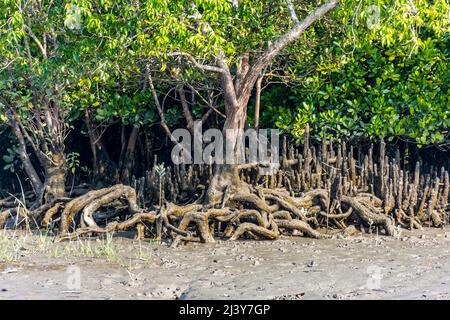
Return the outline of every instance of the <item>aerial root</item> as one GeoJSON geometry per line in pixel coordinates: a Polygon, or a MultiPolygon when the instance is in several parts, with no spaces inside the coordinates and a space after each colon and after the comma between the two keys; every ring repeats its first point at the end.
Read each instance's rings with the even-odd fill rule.
{"type": "Polygon", "coordinates": [[[182,219],[178,227],[178,229],[182,230],[186,230],[191,222],[196,225],[198,236],[201,242],[206,243],[214,243],[215,241],[210,231],[208,220],[208,214],[201,212],[188,212],[182,219]]]}
{"type": "Polygon", "coordinates": [[[356,199],[346,196],[342,196],[342,202],[349,207],[353,208],[354,213],[363,221],[370,226],[378,226],[385,230],[385,234],[388,236],[394,236],[394,224],[391,218],[383,214],[377,213],[373,207],[371,211],[370,205],[364,204],[356,199]]]}
{"type": "Polygon", "coordinates": [[[316,231],[307,223],[303,221],[299,220],[275,220],[275,221],[279,228],[290,230],[295,230],[299,231],[305,236],[312,238],[319,239],[330,238],[331,236],[329,235],[320,233],[316,231]]]}
{"type": "Polygon", "coordinates": [[[113,221],[108,224],[104,228],[97,226],[92,226],[79,228],[74,232],[66,234],[62,234],[58,236],[57,241],[62,241],[76,239],[84,235],[93,233],[98,234],[111,233],[115,232],[128,230],[135,226],[139,225],[141,229],[144,222],[154,223],[156,219],[156,212],[150,212],[148,213],[138,213],[126,220],[122,222],[113,221]]]}
{"type": "MultiPolygon", "coordinates": [[[[139,209],[135,190],[131,187],[119,184],[111,187],[87,192],[75,198],[60,198],[30,211],[18,206],[0,209],[0,228],[13,225],[10,219],[15,218],[15,227],[21,223],[35,221],[37,226],[58,232],[57,241],[69,240],[89,235],[93,236],[135,229],[137,239],[142,239],[148,233],[156,235],[156,239],[170,238],[173,246],[188,242],[215,243],[217,238],[233,240],[243,239],[276,240],[281,236],[300,235],[316,239],[330,238],[335,234],[346,236],[357,233],[355,225],[363,232],[368,228],[369,232],[378,227],[386,236],[393,236],[397,224],[407,228],[421,229],[424,224],[437,227],[445,224],[443,213],[448,203],[433,201],[429,203],[419,200],[416,213],[411,207],[385,212],[388,205],[374,195],[355,191],[353,197],[341,195],[336,196],[324,189],[317,189],[299,194],[285,190],[256,187],[237,189],[236,193],[227,192],[225,197],[217,205],[195,203],[184,205],[169,202],[165,202],[149,209],[139,209]],[[394,214],[395,220],[391,218],[388,214],[394,214]]],[[[9,204],[10,200],[1,202],[9,204]]]]}
{"type": "Polygon", "coordinates": [[[14,208],[10,208],[1,212],[0,213],[0,229],[3,229],[6,225],[7,222],[9,218],[17,217],[17,218],[15,222],[14,224],[16,225],[16,221],[19,225],[22,221],[28,221],[29,223],[29,211],[22,207],[18,206],[14,208]],[[21,217],[20,221],[19,221],[18,217],[21,217]]]}
{"type": "Polygon", "coordinates": [[[278,226],[274,223],[272,223],[271,228],[272,226],[272,230],[269,229],[261,226],[256,225],[252,223],[241,223],[231,237],[230,240],[234,241],[238,239],[243,235],[246,233],[250,233],[269,240],[275,240],[279,238],[280,234],[278,228],[278,226]]]}
{"type": "Polygon", "coordinates": [[[75,223],[75,216],[85,207],[89,204],[96,199],[125,186],[121,185],[115,185],[115,186],[108,188],[91,191],[81,196],[74,199],[67,203],[61,215],[60,229],[60,233],[63,234],[69,233],[70,225],[75,223]]]}
{"type": "Polygon", "coordinates": [[[7,221],[7,220],[11,215],[11,210],[13,209],[8,209],[1,212],[0,213],[0,229],[2,229],[5,225],[7,221]]]}

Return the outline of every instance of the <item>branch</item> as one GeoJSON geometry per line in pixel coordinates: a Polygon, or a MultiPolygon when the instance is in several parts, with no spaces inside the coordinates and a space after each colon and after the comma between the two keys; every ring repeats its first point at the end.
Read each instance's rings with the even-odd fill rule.
{"type": "Polygon", "coordinates": [[[323,5],[317,9],[294,28],[279,39],[271,46],[268,49],[258,60],[256,64],[258,65],[262,65],[259,71],[260,72],[271,60],[274,57],[289,44],[296,40],[303,32],[307,29],[316,21],[320,19],[333,9],[339,4],[339,0],[333,0],[323,5]]]}
{"type": "Polygon", "coordinates": [[[223,69],[218,67],[207,65],[202,64],[197,61],[191,54],[184,52],[174,52],[167,55],[170,57],[174,57],[181,56],[185,57],[198,68],[203,70],[205,71],[209,71],[219,73],[223,73],[226,71],[223,69]]]}
{"type": "Polygon", "coordinates": [[[270,64],[274,57],[275,57],[288,45],[294,41],[316,21],[320,19],[333,9],[339,5],[339,0],[333,0],[316,9],[313,13],[309,15],[301,22],[276,41],[257,59],[243,83],[243,85],[247,91],[251,89],[262,71],[266,67],[270,64]]]}
{"type": "Polygon", "coordinates": [[[250,60],[249,53],[244,53],[240,58],[239,56],[239,61],[236,73],[235,86],[236,90],[238,90],[241,86],[242,81],[244,80],[248,73],[250,68],[250,65],[249,58],[250,60]]]}
{"type": "MultiPolygon", "coordinates": [[[[224,96],[226,113],[228,113],[228,108],[236,109],[239,107],[238,100],[236,94],[237,91],[234,85],[233,78],[222,51],[218,57],[218,63],[220,67],[223,71],[222,76],[222,87],[224,91],[224,96]]],[[[248,76],[248,71],[247,74],[248,76]]]]}
{"type": "MultiPolygon", "coordinates": [[[[40,158],[39,155],[40,155],[40,151],[39,149],[25,128],[19,119],[19,118],[15,112],[14,111],[14,116],[15,120],[23,134],[23,135],[27,140],[36,154],[38,158],[40,158]]],[[[42,162],[41,164],[43,164],[42,162]]]]}
{"type": "Polygon", "coordinates": [[[301,23],[300,22],[295,11],[295,9],[293,5],[291,0],[286,0],[287,5],[289,13],[290,13],[291,17],[292,20],[295,26],[297,26],[301,23]]]}
{"type": "Polygon", "coordinates": [[[178,88],[178,92],[180,96],[183,113],[185,117],[187,123],[187,127],[193,134],[194,126],[194,120],[188,104],[183,85],[182,85],[178,88]]]}
{"type": "Polygon", "coordinates": [[[202,124],[206,122],[206,121],[213,111],[213,109],[209,109],[202,117],[201,120],[202,124]]]}
{"type": "MultiPolygon", "coordinates": [[[[161,125],[166,134],[169,138],[174,144],[179,145],[179,143],[176,138],[172,135],[172,133],[165,120],[164,113],[160,103],[158,97],[156,90],[154,86],[153,79],[149,71],[149,68],[147,64],[146,66],[146,75],[148,80],[148,84],[151,90],[158,113],[161,119],[161,125]]],[[[182,149],[188,153],[190,151],[186,150],[182,145],[182,149]]]]}
{"type": "Polygon", "coordinates": [[[416,6],[414,2],[412,1],[414,0],[409,0],[410,5],[412,10],[415,15],[419,14],[418,13],[417,7],[416,6]]]}
{"type": "Polygon", "coordinates": [[[42,44],[38,38],[36,36],[30,27],[24,24],[25,28],[30,36],[38,46],[45,59],[47,59],[47,54],[46,49],[42,44]]]}
{"type": "Polygon", "coordinates": [[[209,101],[204,98],[193,86],[188,83],[185,84],[198,95],[203,102],[207,104],[210,109],[214,111],[219,115],[224,118],[226,118],[226,116],[221,112],[209,101]]]}
{"type": "Polygon", "coordinates": [[[19,149],[20,147],[19,156],[21,161],[31,183],[35,193],[38,197],[43,188],[43,184],[32,163],[29,157],[27,150],[26,144],[21,130],[14,117],[11,124],[12,130],[17,139],[19,143],[19,149]]]}

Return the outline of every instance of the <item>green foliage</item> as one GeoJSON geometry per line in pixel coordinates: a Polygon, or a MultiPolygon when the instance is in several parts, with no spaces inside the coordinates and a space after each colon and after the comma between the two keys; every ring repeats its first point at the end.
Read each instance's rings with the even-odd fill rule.
{"type": "Polygon", "coordinates": [[[66,157],[67,165],[67,166],[69,170],[72,174],[75,174],[76,170],[80,167],[80,159],[79,161],[80,154],[77,152],[70,152],[72,153],[68,153],[66,157]]]}
{"type": "Polygon", "coordinates": [[[314,48],[315,53],[307,65],[314,65],[313,69],[302,68],[303,73],[307,75],[300,84],[291,89],[289,95],[294,97],[295,115],[284,114],[278,124],[292,133],[296,137],[301,138],[307,123],[311,126],[313,134],[320,138],[329,138],[333,139],[366,137],[391,139],[395,137],[404,137],[416,141],[419,145],[444,142],[450,126],[450,74],[448,62],[450,56],[449,19],[450,5],[445,1],[410,1],[376,0],[364,2],[352,1],[344,2],[334,18],[342,20],[341,27],[334,29],[329,42],[324,42],[314,48]]]}
{"type": "MultiPolygon", "coordinates": [[[[26,139],[29,151],[48,143],[54,145],[53,128],[70,127],[87,114],[103,124],[121,123],[137,126],[150,126],[160,121],[149,86],[148,73],[152,76],[157,91],[163,101],[164,118],[170,128],[183,125],[183,113],[173,99],[176,86],[183,82],[201,89],[202,94],[209,90],[215,95],[219,92],[218,74],[199,69],[188,57],[206,65],[217,66],[218,56],[223,57],[233,73],[239,57],[248,52],[252,61],[276,39],[293,26],[284,0],[240,0],[236,9],[230,0],[71,0],[67,1],[3,0],[0,9],[0,126],[9,126],[15,118],[29,135],[26,139]],[[54,121],[46,119],[49,112],[61,123],[50,129],[54,121]]],[[[265,88],[261,100],[261,124],[270,127],[279,127],[301,139],[308,123],[316,138],[353,139],[404,137],[421,144],[440,143],[447,139],[450,126],[449,5],[447,0],[342,0],[340,8],[311,27],[300,39],[288,47],[266,72],[271,74],[264,79],[278,83],[265,88]]],[[[294,0],[300,20],[325,1],[294,0]]],[[[6,170],[15,170],[15,149],[11,149],[3,157],[6,170]]],[[[206,105],[198,98],[191,107],[196,120],[203,115],[206,105]]],[[[71,153],[66,159],[71,171],[79,167],[79,154],[71,153]]],[[[50,154],[50,149],[36,151],[37,157],[50,154]]],[[[253,111],[249,110],[248,121],[253,123],[253,111]]],[[[218,108],[223,108],[223,101],[218,98],[218,108]]]]}
{"type": "MultiPolygon", "coordinates": [[[[203,64],[216,65],[218,56],[223,56],[232,70],[240,55],[249,52],[255,55],[293,26],[284,0],[269,1],[240,0],[236,9],[229,0],[193,0],[149,1],[115,1],[113,5],[110,1],[70,0],[65,24],[74,24],[73,11],[69,12],[70,8],[77,7],[81,17],[81,30],[73,30],[73,34],[82,33],[93,43],[81,52],[85,55],[95,54],[102,63],[94,72],[96,76],[91,75],[82,79],[78,89],[74,90],[70,99],[72,104],[79,104],[73,117],[77,118],[85,108],[96,108],[96,120],[107,121],[113,118],[120,118],[123,122],[138,125],[152,124],[159,119],[155,112],[155,108],[148,93],[140,87],[145,83],[145,67],[149,66],[157,87],[169,91],[177,84],[184,82],[202,87],[209,86],[217,86],[217,74],[203,71],[193,64],[186,54],[203,64]],[[99,76],[99,72],[103,72],[103,77],[99,76]],[[116,99],[116,95],[120,95],[121,99],[116,99]]],[[[179,124],[182,119],[179,107],[167,107],[164,111],[165,120],[171,127],[179,124]]],[[[323,2],[304,0],[298,2],[298,14],[301,19],[323,2]]],[[[324,32],[318,33],[311,28],[299,42],[305,44],[315,42],[322,37],[324,32]]],[[[290,47],[288,54],[294,56],[303,56],[312,53],[306,44],[290,47]]],[[[196,105],[193,110],[194,115],[201,116],[200,108],[196,105]]],[[[296,67],[293,63],[287,73],[295,74],[296,67]]],[[[318,26],[328,24],[319,22],[318,26]]]]}
{"type": "Polygon", "coordinates": [[[2,159],[5,164],[2,170],[9,171],[12,173],[16,172],[17,168],[20,168],[19,157],[18,158],[19,153],[18,148],[17,146],[12,146],[11,148],[7,148],[6,152],[8,153],[2,156],[2,159]]]}

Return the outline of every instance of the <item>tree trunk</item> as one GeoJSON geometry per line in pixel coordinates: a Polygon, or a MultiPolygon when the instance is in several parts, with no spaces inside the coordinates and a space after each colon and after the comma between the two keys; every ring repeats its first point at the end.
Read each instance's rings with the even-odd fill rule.
{"type": "MultiPolygon", "coordinates": [[[[295,40],[317,20],[321,18],[328,12],[333,9],[339,4],[339,0],[333,0],[317,8],[300,23],[291,5],[289,8],[290,14],[294,21],[295,27],[286,33],[268,47],[268,49],[262,54],[250,65],[250,53],[245,53],[240,57],[236,72],[235,77],[232,76],[229,66],[222,53],[217,56],[218,67],[199,65],[205,70],[221,73],[221,86],[224,92],[226,119],[223,132],[225,136],[226,153],[226,158],[231,156],[236,157],[238,154],[239,143],[242,135],[247,113],[248,102],[255,84],[263,71],[284,48],[295,40]],[[227,154],[231,150],[233,154],[227,154]],[[227,134],[228,129],[232,131],[227,134]]],[[[229,164],[217,165],[214,176],[211,180],[207,195],[207,201],[214,204],[221,200],[226,189],[233,194],[237,191],[246,192],[241,188],[246,185],[239,180],[238,164],[229,164]]]]}
{"type": "Polygon", "coordinates": [[[49,203],[55,199],[64,197],[66,196],[65,187],[66,178],[67,172],[67,164],[63,153],[54,153],[52,157],[45,169],[45,179],[43,197],[43,203],[49,203]]]}
{"type": "Polygon", "coordinates": [[[85,111],[85,123],[87,127],[92,155],[93,177],[94,183],[102,185],[107,185],[114,181],[114,174],[116,169],[116,165],[112,162],[110,157],[104,146],[100,135],[98,131],[93,125],[90,119],[88,111],[85,111]]]}
{"type": "Polygon", "coordinates": [[[248,53],[241,56],[236,78],[234,83],[228,68],[223,60],[219,60],[219,63],[224,70],[228,70],[222,76],[222,87],[224,91],[224,95],[226,118],[222,132],[224,137],[225,146],[224,159],[224,164],[216,165],[214,176],[211,179],[207,194],[207,202],[214,204],[220,202],[223,198],[226,190],[231,193],[235,193],[242,189],[245,184],[240,181],[239,174],[239,150],[247,115],[248,102],[251,95],[251,90],[247,90],[243,91],[242,88],[253,87],[254,83],[250,84],[246,82],[246,77],[250,70],[248,53]]]}
{"type": "Polygon", "coordinates": [[[217,203],[221,201],[224,195],[225,190],[229,189],[230,193],[236,193],[245,187],[239,177],[239,165],[238,160],[239,154],[240,140],[242,139],[247,113],[247,104],[243,104],[236,108],[229,108],[227,114],[227,118],[224,124],[223,131],[225,146],[225,154],[224,164],[216,165],[215,173],[210,182],[207,195],[207,201],[210,203],[217,203]],[[228,163],[231,159],[232,163],[228,163]]]}
{"type": "Polygon", "coordinates": [[[136,144],[139,132],[139,127],[134,126],[130,134],[124,159],[122,172],[121,177],[121,181],[126,184],[130,184],[130,176],[133,169],[134,163],[134,158],[136,146],[136,144]]]}
{"type": "Polygon", "coordinates": [[[191,112],[189,108],[189,105],[186,96],[183,86],[178,87],[178,94],[179,92],[183,113],[187,124],[187,128],[193,135],[194,131],[194,119],[191,112]]]}
{"type": "Polygon", "coordinates": [[[259,127],[260,113],[261,93],[262,89],[262,84],[263,76],[260,76],[257,81],[256,84],[256,93],[255,104],[254,121],[254,125],[255,129],[258,129],[259,127]]]}
{"type": "Polygon", "coordinates": [[[12,123],[12,128],[14,134],[18,140],[19,144],[19,156],[21,160],[22,164],[27,175],[30,180],[33,189],[36,195],[40,195],[43,190],[43,184],[32,163],[29,157],[26,146],[25,140],[23,136],[22,132],[17,122],[14,120],[12,123]]]}

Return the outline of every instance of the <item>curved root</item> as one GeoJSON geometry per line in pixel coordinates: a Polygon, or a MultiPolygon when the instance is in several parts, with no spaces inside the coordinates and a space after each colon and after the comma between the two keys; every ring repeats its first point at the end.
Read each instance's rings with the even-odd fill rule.
{"type": "MultiPolygon", "coordinates": [[[[60,233],[59,240],[68,240],[89,234],[101,234],[126,230],[136,228],[138,238],[142,238],[146,227],[156,232],[157,239],[167,236],[173,240],[172,245],[176,247],[180,242],[195,241],[206,243],[214,243],[217,236],[236,240],[245,236],[250,239],[278,239],[282,233],[297,234],[317,239],[330,238],[337,229],[341,232],[352,228],[351,224],[380,227],[388,237],[394,235],[394,221],[385,211],[390,205],[391,198],[384,197],[384,203],[380,198],[368,193],[359,193],[356,188],[350,193],[357,195],[352,197],[319,189],[312,190],[299,195],[292,190],[270,189],[250,186],[226,190],[221,202],[205,204],[195,203],[184,205],[166,202],[145,212],[137,207],[136,192],[132,187],[119,184],[108,188],[91,191],[73,199],[61,198],[29,211],[18,207],[0,211],[0,228],[4,226],[11,217],[18,216],[24,217],[19,222],[34,220],[41,227],[58,226],[60,233]],[[324,227],[332,229],[330,234],[320,233],[316,228],[324,227]]],[[[424,200],[427,196],[426,190],[417,204],[408,207],[408,201],[404,199],[400,208],[395,209],[396,222],[404,227],[415,228],[422,228],[422,223],[429,223],[435,226],[440,226],[444,224],[443,218],[447,202],[441,197],[437,183],[428,202],[424,200]]]]}
{"type": "Polygon", "coordinates": [[[115,185],[114,187],[92,191],[79,197],[74,199],[67,203],[61,215],[60,232],[61,234],[65,234],[69,232],[70,224],[74,223],[74,218],[77,213],[90,203],[97,198],[122,187],[122,185],[115,185]]]}
{"type": "Polygon", "coordinates": [[[109,233],[128,230],[133,227],[144,222],[149,222],[153,223],[156,219],[156,213],[152,212],[147,213],[140,213],[136,214],[127,220],[122,222],[117,222],[115,221],[110,223],[104,228],[96,226],[91,227],[79,228],[73,233],[65,234],[60,235],[57,239],[57,241],[60,241],[76,239],[81,236],[87,234],[94,233],[101,234],[105,233],[109,233]]]}
{"type": "Polygon", "coordinates": [[[210,232],[209,224],[208,219],[208,214],[201,212],[188,212],[182,219],[178,227],[179,230],[186,230],[191,222],[195,223],[197,228],[197,232],[201,242],[206,243],[213,243],[215,242],[214,238],[210,232]]]}
{"type": "Polygon", "coordinates": [[[279,228],[281,228],[291,230],[297,230],[301,232],[306,236],[311,237],[309,238],[321,239],[328,238],[332,237],[330,235],[322,234],[316,231],[307,223],[303,221],[299,220],[277,220],[275,221],[279,228]]]}
{"type": "Polygon", "coordinates": [[[364,205],[356,199],[346,196],[342,196],[342,202],[348,206],[353,208],[354,212],[366,223],[370,226],[374,225],[377,226],[381,226],[385,230],[385,234],[389,236],[394,236],[394,226],[393,222],[390,217],[380,214],[374,213],[370,210],[364,205]]]}
{"type": "Polygon", "coordinates": [[[251,223],[241,223],[234,233],[230,239],[232,241],[234,241],[238,239],[244,234],[250,232],[254,234],[258,235],[266,239],[273,240],[278,239],[280,235],[278,229],[274,230],[270,230],[261,226],[256,225],[251,223]]]}

